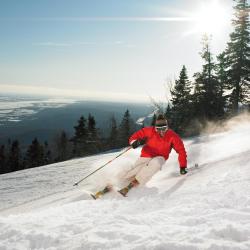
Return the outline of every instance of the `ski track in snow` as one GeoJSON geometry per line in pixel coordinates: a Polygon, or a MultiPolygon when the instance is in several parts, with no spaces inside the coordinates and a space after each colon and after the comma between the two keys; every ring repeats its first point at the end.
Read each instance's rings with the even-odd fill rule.
{"type": "Polygon", "coordinates": [[[161,171],[155,175],[146,186],[131,190],[128,197],[124,198],[117,193],[113,192],[96,201],[90,198],[84,190],[95,191],[113,180],[115,186],[122,186],[118,178],[121,172],[126,171],[131,168],[139,154],[139,150],[131,150],[91,177],[77,187],[73,187],[74,183],[100,166],[116,156],[119,152],[110,153],[77,159],[38,168],[21,171],[0,176],[0,250],[53,249],[126,249],[189,250],[250,250],[250,122],[243,122],[228,131],[211,135],[206,135],[186,140],[185,145],[188,152],[190,168],[198,161],[200,167],[189,172],[186,176],[180,176],[178,170],[177,155],[173,152],[161,171]]]}

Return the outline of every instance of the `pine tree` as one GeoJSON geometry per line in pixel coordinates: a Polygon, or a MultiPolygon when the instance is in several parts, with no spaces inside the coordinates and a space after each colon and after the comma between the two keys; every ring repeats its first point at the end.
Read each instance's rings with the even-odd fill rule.
{"type": "Polygon", "coordinates": [[[234,8],[235,12],[234,17],[232,23],[234,30],[230,35],[230,40],[227,45],[225,52],[226,57],[228,64],[227,75],[228,79],[228,83],[227,88],[231,90],[229,101],[229,106],[234,114],[237,112],[239,107],[239,103],[248,104],[250,103],[250,39],[250,33],[249,29],[250,25],[249,20],[249,11],[250,7],[246,0],[234,0],[236,4],[234,8]]]}
{"type": "Polygon", "coordinates": [[[184,134],[185,129],[189,123],[191,114],[191,84],[189,80],[188,81],[187,71],[185,66],[183,66],[178,80],[175,81],[175,85],[173,90],[171,91],[172,99],[171,119],[172,121],[171,123],[174,129],[177,133],[184,134]]]}
{"type": "Polygon", "coordinates": [[[218,115],[221,117],[224,115],[226,107],[226,101],[227,95],[225,95],[225,91],[227,83],[227,75],[226,71],[227,67],[227,61],[225,56],[225,52],[223,52],[217,56],[218,64],[217,62],[216,69],[216,74],[218,78],[219,85],[218,100],[218,105],[221,107],[223,107],[218,115]]]}
{"type": "Polygon", "coordinates": [[[108,148],[113,149],[118,147],[118,131],[117,124],[116,120],[114,116],[112,116],[110,120],[110,134],[108,138],[108,148]]]}
{"type": "Polygon", "coordinates": [[[119,146],[122,147],[127,146],[128,144],[128,140],[131,135],[135,130],[135,128],[133,120],[131,118],[129,110],[126,110],[125,114],[124,114],[123,118],[119,127],[119,146]]]}
{"type": "Polygon", "coordinates": [[[73,152],[74,156],[81,156],[86,155],[87,151],[86,148],[87,132],[86,123],[86,119],[83,117],[85,116],[81,116],[79,120],[78,119],[78,124],[74,127],[75,131],[75,132],[74,136],[72,140],[74,145],[73,152]]]}
{"type": "Polygon", "coordinates": [[[93,116],[90,114],[89,113],[88,120],[88,139],[94,142],[95,142],[95,140],[97,136],[96,122],[94,116],[93,116]]]}
{"type": "Polygon", "coordinates": [[[90,114],[89,113],[88,120],[87,137],[86,144],[87,142],[87,149],[86,149],[89,154],[93,154],[98,152],[100,147],[100,140],[98,134],[98,130],[97,132],[95,117],[90,114]]]}
{"type": "Polygon", "coordinates": [[[169,102],[165,111],[165,116],[167,119],[169,128],[170,127],[172,127],[172,115],[173,117],[172,113],[172,109],[170,104],[169,102]]]}
{"type": "Polygon", "coordinates": [[[45,141],[44,144],[44,164],[47,164],[45,165],[52,163],[53,161],[52,159],[52,155],[49,145],[47,141],[45,141]]]}
{"type": "Polygon", "coordinates": [[[70,146],[69,139],[67,133],[63,130],[60,134],[56,139],[56,155],[57,153],[56,161],[64,161],[70,158],[70,146]]]}
{"type": "Polygon", "coordinates": [[[9,161],[10,155],[11,154],[12,140],[9,138],[8,137],[7,144],[8,145],[4,146],[5,157],[4,172],[7,173],[11,172],[12,171],[11,169],[11,165],[9,161]]]}
{"type": "Polygon", "coordinates": [[[9,154],[8,161],[9,168],[10,172],[16,171],[22,169],[21,162],[21,156],[19,144],[18,140],[14,140],[12,143],[9,154]]]}
{"type": "Polygon", "coordinates": [[[44,165],[44,149],[43,145],[40,144],[37,138],[35,138],[32,142],[32,144],[28,147],[25,158],[25,167],[27,168],[31,168],[40,166],[44,165]]]}
{"type": "Polygon", "coordinates": [[[204,113],[205,105],[204,94],[203,83],[202,74],[199,72],[198,72],[194,74],[194,80],[195,78],[194,85],[194,92],[192,96],[193,112],[195,114],[195,118],[196,118],[199,120],[205,120],[205,111],[204,113]]]}
{"type": "Polygon", "coordinates": [[[210,43],[211,39],[205,34],[202,41],[203,47],[202,52],[200,53],[203,60],[204,60],[203,69],[201,73],[198,72],[194,75],[195,79],[195,87],[193,99],[195,105],[194,109],[196,114],[198,115],[200,119],[214,119],[220,116],[223,111],[224,107],[219,105],[219,100],[221,99],[220,84],[216,75],[215,76],[216,65],[214,61],[212,56],[210,43]]]}

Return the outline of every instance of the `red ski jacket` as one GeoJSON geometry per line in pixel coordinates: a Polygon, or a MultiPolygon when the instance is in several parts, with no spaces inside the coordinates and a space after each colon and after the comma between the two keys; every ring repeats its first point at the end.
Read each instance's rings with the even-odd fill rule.
{"type": "Polygon", "coordinates": [[[162,156],[167,160],[171,151],[172,147],[179,154],[178,159],[180,167],[181,168],[186,167],[187,165],[187,157],[185,149],[183,142],[179,136],[172,130],[168,129],[165,134],[162,138],[157,132],[154,127],[150,126],[152,127],[147,127],[143,128],[136,132],[131,136],[129,140],[129,144],[130,144],[135,140],[146,138],[147,138],[146,144],[143,147],[141,153],[141,157],[153,158],[154,157],[158,156],[162,156]]]}

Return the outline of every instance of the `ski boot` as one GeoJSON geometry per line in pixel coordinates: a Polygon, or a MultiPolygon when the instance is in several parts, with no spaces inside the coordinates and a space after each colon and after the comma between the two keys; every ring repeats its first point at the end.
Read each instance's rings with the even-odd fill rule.
{"type": "Polygon", "coordinates": [[[91,194],[91,197],[96,200],[97,199],[104,195],[105,194],[111,191],[112,190],[112,186],[111,185],[107,185],[104,189],[99,191],[95,194],[91,194]]]}
{"type": "Polygon", "coordinates": [[[128,192],[129,192],[130,189],[140,184],[139,183],[136,179],[135,179],[131,181],[128,186],[125,187],[120,190],[117,191],[123,196],[126,197],[128,192]]]}

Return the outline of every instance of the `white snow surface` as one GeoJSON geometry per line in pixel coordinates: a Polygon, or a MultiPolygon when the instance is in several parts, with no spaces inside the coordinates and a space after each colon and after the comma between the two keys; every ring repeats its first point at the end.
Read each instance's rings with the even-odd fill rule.
{"type": "Polygon", "coordinates": [[[186,176],[180,176],[176,153],[172,152],[170,159],[166,162],[162,170],[154,176],[146,186],[132,189],[127,198],[118,195],[115,191],[98,200],[91,199],[85,190],[95,191],[107,182],[111,182],[118,187],[125,184],[119,182],[119,175],[131,168],[139,155],[141,149],[129,151],[77,187],[73,187],[74,183],[120,153],[116,152],[71,160],[38,168],[21,171],[0,176],[0,250],[21,249],[66,249],[131,249],[186,250],[250,250],[250,121],[246,117],[227,124],[225,131],[220,132],[189,139],[184,142],[188,153],[189,167],[199,162],[199,168],[189,172],[186,176]]]}

